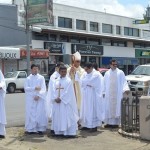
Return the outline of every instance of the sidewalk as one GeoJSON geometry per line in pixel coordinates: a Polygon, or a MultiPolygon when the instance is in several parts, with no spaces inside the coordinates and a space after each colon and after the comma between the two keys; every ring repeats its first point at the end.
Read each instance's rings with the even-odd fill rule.
{"type": "Polygon", "coordinates": [[[117,132],[119,130],[113,129],[106,129],[102,128],[98,130],[99,131],[94,133],[90,133],[87,131],[79,131],[78,136],[78,138],[71,139],[67,139],[60,137],[58,138],[50,136],[48,137],[46,133],[43,138],[38,135],[24,135],[24,128],[22,127],[10,127],[12,128],[7,128],[7,134],[5,139],[1,140],[0,141],[0,150],[150,150],[150,142],[142,141],[138,140],[140,139],[135,139],[124,137],[117,132]]]}

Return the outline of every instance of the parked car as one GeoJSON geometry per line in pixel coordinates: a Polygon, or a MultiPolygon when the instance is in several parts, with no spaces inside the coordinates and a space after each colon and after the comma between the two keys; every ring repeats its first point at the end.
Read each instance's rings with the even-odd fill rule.
{"type": "Polygon", "coordinates": [[[8,72],[5,76],[6,87],[8,92],[10,93],[14,93],[17,89],[18,90],[24,91],[24,84],[26,77],[27,79],[27,75],[26,71],[16,71],[14,72],[8,72]]]}
{"type": "Polygon", "coordinates": [[[137,93],[146,95],[148,91],[150,84],[150,64],[144,64],[146,65],[141,65],[137,66],[133,72],[129,75],[126,76],[126,78],[128,82],[130,89],[133,92],[139,92],[137,93]]]}
{"type": "Polygon", "coordinates": [[[110,69],[104,68],[98,68],[100,73],[104,76],[105,72],[109,70],[110,69]]]}

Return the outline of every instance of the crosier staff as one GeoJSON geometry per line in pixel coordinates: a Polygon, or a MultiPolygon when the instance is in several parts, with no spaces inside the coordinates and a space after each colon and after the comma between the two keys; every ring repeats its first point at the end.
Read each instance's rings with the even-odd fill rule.
{"type": "Polygon", "coordinates": [[[75,79],[76,68],[74,67],[75,57],[76,56],[72,55],[72,63],[70,73],[71,80],[73,81],[73,85],[76,99],[77,102],[77,97],[76,92],[77,94],[76,90],[75,79]]]}

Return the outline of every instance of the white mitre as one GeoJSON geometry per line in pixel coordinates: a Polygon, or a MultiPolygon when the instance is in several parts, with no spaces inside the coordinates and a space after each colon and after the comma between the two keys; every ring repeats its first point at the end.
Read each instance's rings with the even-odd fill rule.
{"type": "Polygon", "coordinates": [[[73,55],[76,61],[77,60],[81,60],[81,56],[79,52],[77,50],[77,52],[73,54],[73,55]]]}

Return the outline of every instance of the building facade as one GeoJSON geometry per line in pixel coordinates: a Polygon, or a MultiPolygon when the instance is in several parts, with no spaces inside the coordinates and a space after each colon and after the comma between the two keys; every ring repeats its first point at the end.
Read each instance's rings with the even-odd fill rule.
{"type": "Polygon", "coordinates": [[[139,25],[135,23],[136,18],[132,18],[116,15],[80,8],[59,4],[54,3],[53,7],[53,11],[54,19],[53,25],[49,26],[44,24],[34,25],[34,27],[41,28],[41,33],[37,32],[32,32],[32,48],[49,49],[50,53],[49,60],[49,65],[57,63],[59,61],[65,61],[65,56],[69,56],[76,51],[80,52],[82,56],[81,64],[84,65],[85,62],[89,61],[93,62],[97,62],[100,67],[108,67],[109,60],[113,58],[117,60],[121,69],[127,74],[136,66],[140,64],[149,63],[150,61],[150,57],[149,53],[150,47],[150,33],[149,24],[139,25]]]}

